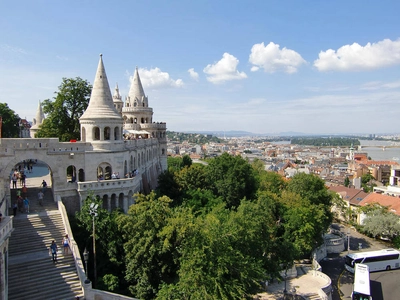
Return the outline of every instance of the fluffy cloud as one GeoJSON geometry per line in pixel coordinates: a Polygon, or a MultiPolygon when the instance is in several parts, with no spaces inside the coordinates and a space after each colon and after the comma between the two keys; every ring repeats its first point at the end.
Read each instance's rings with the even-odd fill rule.
{"type": "Polygon", "coordinates": [[[332,49],[329,49],[325,51],[320,51],[318,59],[314,61],[314,66],[320,71],[355,71],[375,69],[395,64],[400,64],[400,40],[392,41],[390,39],[386,39],[377,43],[367,43],[367,45],[363,47],[357,43],[353,43],[352,45],[345,45],[341,47],[336,51],[332,49]]]}
{"type": "Polygon", "coordinates": [[[189,75],[190,73],[191,78],[197,81],[198,81],[199,77],[199,74],[198,73],[194,71],[194,68],[190,68],[188,71],[189,75]]]}
{"type": "Polygon", "coordinates": [[[226,81],[242,79],[247,78],[247,76],[244,72],[240,72],[236,69],[239,62],[237,58],[232,55],[228,53],[224,53],[222,59],[214,64],[210,64],[205,67],[203,71],[207,75],[207,80],[215,84],[222,83],[226,81]]]}
{"type": "Polygon", "coordinates": [[[254,65],[250,70],[254,72],[262,68],[267,72],[273,73],[274,72],[283,71],[287,73],[295,73],[302,64],[307,63],[301,56],[301,55],[293,50],[285,48],[280,49],[280,45],[271,42],[266,46],[262,43],[253,45],[249,58],[249,62],[254,65]]]}
{"type": "MultiPolygon", "coordinates": [[[[140,68],[139,71],[140,78],[142,83],[144,87],[151,88],[179,88],[183,86],[184,84],[182,80],[180,79],[175,80],[169,77],[171,76],[166,72],[162,72],[159,68],[155,68],[147,70],[147,69],[140,68]]],[[[132,81],[134,76],[130,76],[130,81],[132,81]]]]}

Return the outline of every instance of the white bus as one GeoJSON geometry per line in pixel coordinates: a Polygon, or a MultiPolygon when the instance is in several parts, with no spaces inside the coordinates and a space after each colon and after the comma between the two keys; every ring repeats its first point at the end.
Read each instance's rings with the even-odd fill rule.
{"type": "Polygon", "coordinates": [[[354,265],[360,263],[368,265],[370,272],[395,269],[400,268],[400,252],[395,249],[384,249],[382,250],[373,251],[365,252],[359,252],[353,253],[346,255],[345,260],[345,268],[350,272],[354,273],[354,265]]]}
{"type": "Polygon", "coordinates": [[[355,271],[354,280],[353,291],[351,296],[352,300],[372,300],[372,298],[370,294],[370,281],[369,270],[368,265],[361,264],[357,263],[355,266],[355,271]]]}

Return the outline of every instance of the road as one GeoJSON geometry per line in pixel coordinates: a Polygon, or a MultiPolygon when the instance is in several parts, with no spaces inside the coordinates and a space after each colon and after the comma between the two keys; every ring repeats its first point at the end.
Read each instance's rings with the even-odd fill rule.
{"type": "MultiPolygon", "coordinates": [[[[332,300],[344,300],[351,299],[350,296],[352,291],[354,278],[352,274],[344,270],[344,258],[347,253],[346,251],[339,254],[331,254],[326,258],[320,262],[323,272],[329,276],[332,280],[333,293],[332,300]]],[[[400,299],[400,285],[398,279],[400,275],[400,269],[396,270],[376,272],[370,274],[371,286],[371,292],[373,300],[396,300],[400,299]]],[[[371,251],[390,247],[389,245],[381,241],[371,239],[351,229],[350,248],[350,252],[359,251],[371,251]],[[362,245],[362,250],[358,249],[360,242],[362,245]]],[[[347,228],[341,227],[342,232],[347,232],[347,228]]]]}

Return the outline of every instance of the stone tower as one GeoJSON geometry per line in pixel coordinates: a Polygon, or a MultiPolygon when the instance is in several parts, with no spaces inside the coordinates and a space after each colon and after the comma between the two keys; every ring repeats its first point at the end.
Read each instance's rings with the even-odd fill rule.
{"type": "Polygon", "coordinates": [[[116,85],[113,96],[113,100],[114,106],[119,113],[122,114],[123,103],[122,98],[120,94],[118,84],[116,84],[116,85]]]}
{"type": "Polygon", "coordinates": [[[91,95],[87,109],[80,118],[81,136],[81,142],[91,142],[94,150],[108,150],[113,148],[113,145],[117,144],[118,142],[123,143],[123,137],[122,133],[123,129],[123,120],[121,115],[115,108],[103,62],[101,54],[96,74],[94,81],[91,95]]]}
{"type": "Polygon", "coordinates": [[[42,108],[41,103],[39,100],[39,104],[37,109],[36,116],[33,120],[33,123],[30,129],[30,136],[31,138],[35,138],[35,135],[38,131],[40,126],[45,118],[42,108]]]}

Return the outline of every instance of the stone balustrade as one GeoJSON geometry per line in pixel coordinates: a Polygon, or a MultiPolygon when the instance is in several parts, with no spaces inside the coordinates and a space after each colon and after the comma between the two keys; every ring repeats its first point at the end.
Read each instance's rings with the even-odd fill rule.
{"type": "Polygon", "coordinates": [[[13,230],[13,217],[9,216],[4,216],[6,217],[2,217],[2,219],[0,223],[0,245],[3,245],[7,239],[10,235],[13,230]]]}
{"type": "Polygon", "coordinates": [[[101,191],[113,189],[118,189],[132,187],[136,186],[138,184],[139,178],[137,175],[136,177],[130,178],[113,179],[109,180],[93,181],[77,182],[78,188],[77,188],[79,192],[87,192],[92,190],[101,191]]]}

